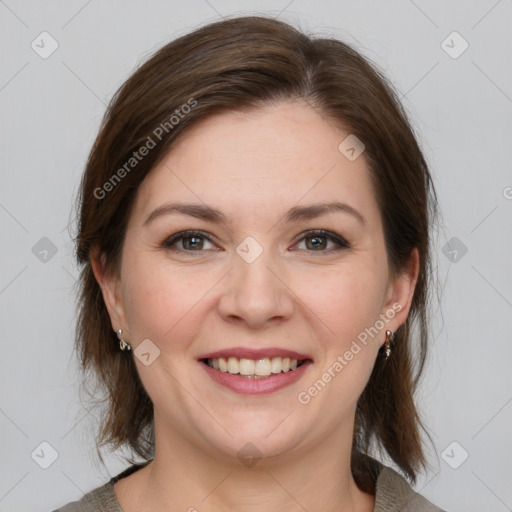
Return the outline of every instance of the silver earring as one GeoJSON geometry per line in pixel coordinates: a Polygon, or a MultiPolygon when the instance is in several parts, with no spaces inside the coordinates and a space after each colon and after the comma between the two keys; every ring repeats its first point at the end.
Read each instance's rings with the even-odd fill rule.
{"type": "Polygon", "coordinates": [[[385,352],[386,360],[390,359],[391,353],[391,344],[394,340],[394,335],[391,331],[387,330],[386,333],[385,348],[385,352]]]}
{"type": "Polygon", "coordinates": [[[119,329],[117,332],[117,336],[119,340],[119,346],[122,351],[129,350],[127,351],[131,350],[131,345],[125,341],[122,337],[122,329],[119,329]]]}

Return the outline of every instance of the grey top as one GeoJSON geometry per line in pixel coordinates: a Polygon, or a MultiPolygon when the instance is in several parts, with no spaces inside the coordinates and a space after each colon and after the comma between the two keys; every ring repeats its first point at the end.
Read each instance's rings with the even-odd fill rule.
{"type": "MultiPolygon", "coordinates": [[[[407,481],[391,468],[382,465],[376,482],[375,503],[374,512],[444,512],[439,508],[435,506],[413,490],[407,481]]],[[[86,494],[80,501],[71,503],[53,512],[123,512],[114,491],[114,484],[120,479],[127,476],[141,468],[144,465],[133,465],[103,485],[86,494]]]]}

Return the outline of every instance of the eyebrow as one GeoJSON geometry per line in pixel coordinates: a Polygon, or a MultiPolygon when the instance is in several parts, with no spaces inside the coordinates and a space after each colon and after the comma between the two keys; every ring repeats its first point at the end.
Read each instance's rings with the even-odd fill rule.
{"type": "MultiPolygon", "coordinates": [[[[177,203],[169,203],[161,206],[153,210],[144,222],[144,226],[156,219],[162,216],[172,214],[182,214],[197,218],[201,220],[217,223],[226,223],[227,217],[221,211],[203,204],[177,203]]],[[[313,219],[326,214],[334,212],[340,212],[349,214],[356,218],[360,223],[364,225],[366,221],[362,214],[357,210],[348,204],[338,202],[320,203],[305,206],[294,206],[285,213],[284,217],[285,223],[290,223],[313,219]]]]}

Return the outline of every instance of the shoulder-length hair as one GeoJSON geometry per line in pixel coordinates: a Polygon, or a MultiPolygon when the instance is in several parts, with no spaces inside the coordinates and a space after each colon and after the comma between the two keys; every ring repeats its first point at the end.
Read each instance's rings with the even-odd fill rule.
{"type": "Polygon", "coordinates": [[[364,156],[370,173],[382,219],[389,266],[393,275],[399,275],[404,269],[413,248],[417,248],[420,256],[420,269],[408,320],[397,330],[392,358],[378,357],[369,381],[358,402],[353,443],[352,470],[358,484],[365,489],[371,486],[367,477],[376,471],[367,455],[375,446],[386,453],[413,482],[425,462],[420,433],[421,422],[412,397],[425,362],[427,346],[427,306],[431,267],[429,247],[430,229],[437,203],[429,170],[397,95],[382,75],[369,61],[347,44],[331,38],[312,38],[283,22],[264,17],[239,17],[206,25],[165,45],[148,60],[123,84],[111,101],[90,154],[79,191],[76,255],[81,268],[79,287],[76,344],[84,371],[92,371],[102,389],[107,406],[98,436],[98,445],[126,446],[145,459],[150,458],[154,448],[152,402],[140,382],[132,356],[120,351],[99,286],[92,271],[91,258],[98,251],[103,255],[107,272],[118,272],[128,218],[139,185],[185,130],[206,116],[224,111],[256,109],[267,103],[298,99],[305,101],[323,116],[356,136],[365,146],[364,156]],[[139,149],[150,144],[149,139],[155,144],[142,159],[131,160],[139,149]]]}

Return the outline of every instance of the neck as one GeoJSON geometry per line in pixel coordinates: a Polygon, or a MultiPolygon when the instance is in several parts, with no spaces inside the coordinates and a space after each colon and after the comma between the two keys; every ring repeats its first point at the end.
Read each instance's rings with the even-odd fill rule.
{"type": "MultiPolygon", "coordinates": [[[[204,449],[180,434],[157,427],[162,424],[155,420],[155,459],[149,464],[132,476],[139,476],[130,482],[131,498],[126,497],[126,501],[141,503],[132,510],[151,510],[157,512],[180,510],[192,512],[226,512],[243,510],[250,512],[268,511],[349,512],[355,511],[372,512],[376,498],[359,490],[352,476],[350,468],[350,457],[352,441],[350,428],[346,437],[339,430],[315,445],[275,456],[243,461],[238,456],[227,457],[210,448],[204,449]]],[[[131,511],[129,507],[120,500],[124,510],[131,511]]]]}

